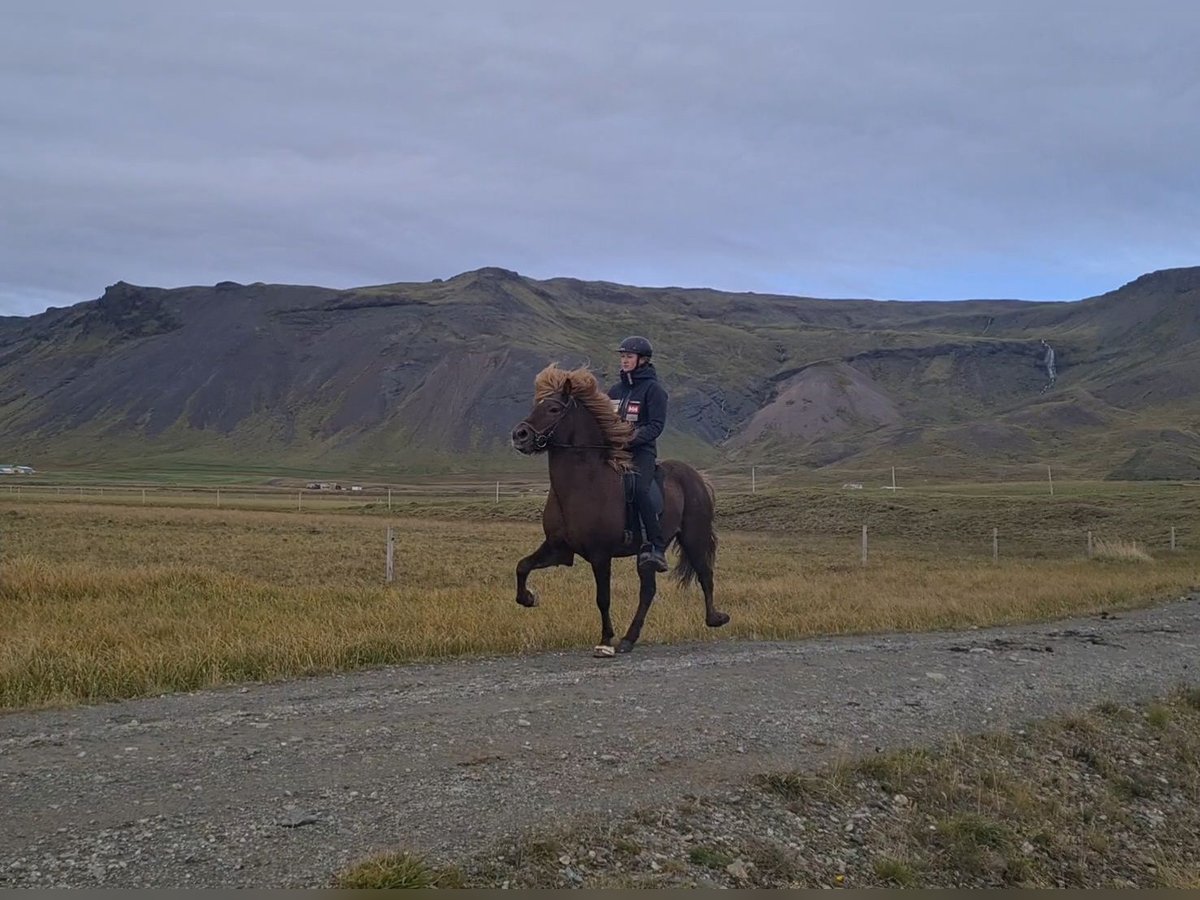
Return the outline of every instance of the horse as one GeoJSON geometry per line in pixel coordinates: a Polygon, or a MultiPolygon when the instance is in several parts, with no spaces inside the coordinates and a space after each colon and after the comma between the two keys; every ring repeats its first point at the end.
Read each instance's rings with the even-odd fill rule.
{"type": "MultiPolygon", "coordinates": [[[[538,605],[538,595],[526,585],[532,570],[560,565],[571,567],[577,555],[592,565],[601,624],[601,639],[594,652],[598,657],[630,652],[639,638],[656,591],[656,574],[651,567],[640,573],[639,605],[624,637],[612,648],[614,632],[610,615],[610,583],[612,559],[636,555],[640,549],[640,523],[632,510],[628,479],[633,478],[631,456],[627,446],[634,429],[618,417],[613,401],[603,392],[595,375],[585,367],[569,371],[551,363],[534,380],[534,403],[528,415],[511,430],[511,445],[524,455],[548,454],[550,489],[541,515],[545,540],[516,566],[516,602],[527,609],[538,605]]],[[[699,582],[704,598],[706,626],[716,628],[729,623],[729,614],[716,610],[713,597],[713,576],[718,540],[714,530],[715,494],[710,483],[693,467],[679,460],[661,460],[657,477],[663,539],[679,553],[673,575],[681,587],[699,582]]]]}

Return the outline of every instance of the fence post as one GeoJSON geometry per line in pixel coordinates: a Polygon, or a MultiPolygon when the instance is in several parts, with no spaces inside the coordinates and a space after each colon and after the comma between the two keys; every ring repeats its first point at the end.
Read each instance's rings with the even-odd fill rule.
{"type": "Polygon", "coordinates": [[[993,561],[998,563],[998,528],[994,527],[993,530],[993,561]]]}
{"type": "Polygon", "coordinates": [[[1087,533],[1087,557],[1092,559],[1093,553],[1093,533],[1090,529],[1087,533]]]}
{"type": "Polygon", "coordinates": [[[146,504],[146,490],[144,487],[142,490],[142,505],[145,506],[146,504]]]}
{"type": "Polygon", "coordinates": [[[392,490],[389,486],[387,494],[387,499],[389,513],[392,509],[392,490]]]}
{"type": "Polygon", "coordinates": [[[752,466],[752,493],[756,493],[756,467],[752,466]]]}
{"type": "Polygon", "coordinates": [[[868,534],[867,525],[862,525],[861,544],[861,563],[863,566],[867,566],[868,552],[868,534]]]}
{"type": "Polygon", "coordinates": [[[387,583],[392,583],[394,579],[394,535],[393,528],[389,526],[386,532],[386,579],[387,583]]]}
{"type": "Polygon", "coordinates": [[[302,509],[302,491],[298,491],[298,511],[302,509]]]}
{"type": "Polygon", "coordinates": [[[217,507],[220,508],[221,506],[221,493],[220,488],[216,488],[216,499],[217,507]]]}
{"type": "Polygon", "coordinates": [[[1171,526],[1170,533],[1170,549],[1175,552],[1176,549],[1176,530],[1175,526],[1171,526]]]}
{"type": "Polygon", "coordinates": [[[500,498],[500,483],[501,482],[497,481],[495,487],[495,502],[498,503],[500,498]]]}

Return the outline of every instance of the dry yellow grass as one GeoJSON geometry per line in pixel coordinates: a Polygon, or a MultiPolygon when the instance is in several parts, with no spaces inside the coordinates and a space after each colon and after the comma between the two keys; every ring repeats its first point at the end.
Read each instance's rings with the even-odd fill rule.
{"type": "MultiPolygon", "coordinates": [[[[590,650],[600,631],[588,565],[535,572],[530,582],[542,596],[542,606],[528,611],[514,604],[514,564],[540,542],[540,528],[529,523],[396,519],[396,584],[384,585],[384,519],[360,515],[6,503],[0,511],[0,709],[128,697],[420,659],[555,648],[590,650]]],[[[1196,581],[1197,555],[1182,552],[1144,566],[1099,565],[1081,558],[991,563],[990,553],[920,549],[897,542],[877,542],[866,570],[858,566],[858,542],[779,534],[723,533],[717,572],[718,605],[732,614],[731,626],[716,632],[704,628],[700,592],[678,590],[663,579],[642,642],[744,638],[795,638],[814,634],[960,627],[1056,616],[1136,604],[1179,593],[1196,581]]],[[[631,560],[622,560],[614,573],[614,614],[619,633],[635,608],[636,581],[631,560]]]]}
{"type": "Polygon", "coordinates": [[[1135,562],[1152,562],[1153,558],[1141,543],[1134,541],[1115,539],[1106,539],[1100,538],[1095,541],[1093,553],[1093,558],[1135,562]]]}

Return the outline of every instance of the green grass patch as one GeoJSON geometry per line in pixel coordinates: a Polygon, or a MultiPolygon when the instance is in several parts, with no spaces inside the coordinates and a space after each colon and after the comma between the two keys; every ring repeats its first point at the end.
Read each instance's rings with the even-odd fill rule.
{"type": "Polygon", "coordinates": [[[337,887],[345,889],[409,889],[460,888],[464,886],[465,879],[462,873],[453,867],[432,865],[420,856],[405,852],[392,852],[360,863],[340,874],[336,880],[337,887]]]}

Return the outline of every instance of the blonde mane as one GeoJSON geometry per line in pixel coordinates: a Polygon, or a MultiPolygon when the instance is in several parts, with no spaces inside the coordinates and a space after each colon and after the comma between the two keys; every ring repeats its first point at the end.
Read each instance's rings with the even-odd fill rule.
{"type": "Polygon", "coordinates": [[[632,457],[627,446],[633,434],[633,427],[619,419],[613,407],[613,402],[602,389],[595,375],[586,367],[569,370],[563,369],[552,362],[535,377],[535,400],[539,402],[553,395],[568,395],[580,402],[595,419],[609,448],[609,464],[619,471],[629,471],[632,466],[632,457]]]}

